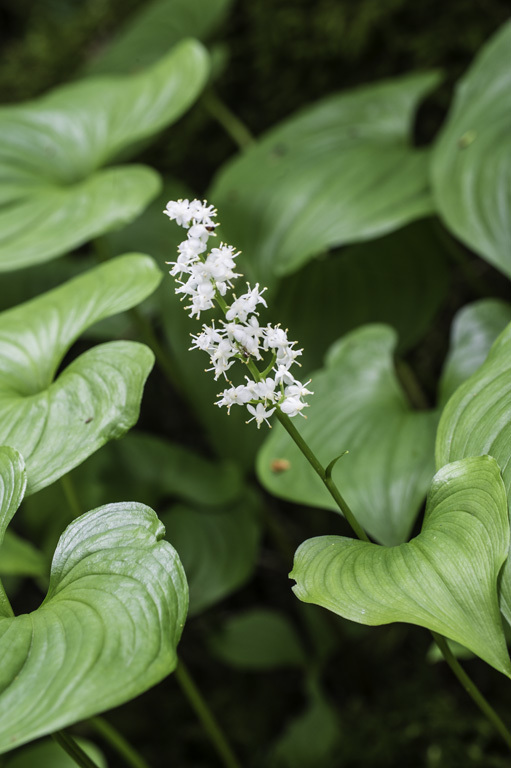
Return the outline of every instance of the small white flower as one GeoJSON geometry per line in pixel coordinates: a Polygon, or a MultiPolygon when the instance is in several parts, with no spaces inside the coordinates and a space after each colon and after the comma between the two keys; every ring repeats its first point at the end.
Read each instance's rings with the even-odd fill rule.
{"type": "Polygon", "coordinates": [[[184,200],[180,199],[176,201],[169,201],[166,206],[166,209],[162,212],[172,220],[175,220],[177,224],[187,228],[192,218],[192,215],[190,211],[190,205],[188,199],[184,200]]]}
{"type": "Polygon", "coordinates": [[[292,418],[302,411],[304,407],[307,407],[307,404],[303,402],[297,397],[286,397],[284,401],[279,405],[281,411],[292,418]]]}
{"type": "Polygon", "coordinates": [[[268,400],[274,403],[276,395],[275,390],[276,383],[274,379],[270,378],[267,378],[263,381],[261,381],[256,384],[256,391],[259,399],[268,400]]]}
{"type": "Polygon", "coordinates": [[[221,393],[221,399],[215,403],[220,407],[227,406],[228,413],[230,413],[230,409],[234,404],[241,405],[245,405],[253,399],[253,394],[249,386],[241,385],[240,386],[229,388],[225,390],[221,393]]]}
{"type": "Polygon", "coordinates": [[[248,411],[253,414],[252,418],[246,422],[247,424],[255,419],[257,424],[257,428],[259,429],[264,420],[270,427],[268,419],[274,412],[276,407],[269,409],[271,410],[266,410],[265,406],[261,402],[255,407],[249,404],[247,406],[248,411]]]}
{"type": "Polygon", "coordinates": [[[296,380],[290,385],[286,386],[285,391],[286,397],[297,397],[299,398],[314,394],[313,392],[307,389],[307,385],[311,383],[310,378],[304,385],[300,382],[296,380]]]}

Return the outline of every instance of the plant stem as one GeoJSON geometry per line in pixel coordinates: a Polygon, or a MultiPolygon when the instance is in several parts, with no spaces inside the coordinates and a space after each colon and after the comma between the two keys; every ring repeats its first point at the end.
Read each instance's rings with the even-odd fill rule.
{"type": "Polygon", "coordinates": [[[431,633],[442,654],[461,684],[479,708],[493,725],[509,747],[511,748],[511,734],[504,724],[502,720],[479,690],[475,684],[463,669],[451,651],[445,637],[433,631],[431,633]]]}
{"type": "Polygon", "coordinates": [[[413,370],[408,363],[402,360],[396,360],[395,363],[396,374],[408,397],[410,404],[415,408],[419,410],[426,410],[430,408],[428,400],[413,370]]]}
{"type": "Polygon", "coordinates": [[[244,149],[255,143],[254,138],[248,129],[217,95],[211,88],[202,95],[202,103],[209,112],[225,130],[239,148],[244,149]]]}
{"type": "MultiPolygon", "coordinates": [[[[353,514],[332,480],[293,424],[288,416],[283,414],[277,407],[276,412],[277,418],[300,449],[329,491],[358,537],[364,541],[369,541],[367,536],[356,520],[353,514]]],[[[475,684],[463,669],[452,653],[445,638],[436,632],[432,632],[433,637],[445,659],[462,685],[483,713],[493,725],[509,747],[511,747],[511,735],[501,719],[481,693],[475,684]]]]}
{"type": "Polygon", "coordinates": [[[179,660],[175,673],[176,678],[182,690],[195,712],[223,764],[227,768],[241,768],[241,767],[224,734],[210,709],[181,660],[179,660]]]}
{"type": "Polygon", "coordinates": [[[64,731],[59,731],[52,734],[52,737],[67,754],[82,768],[98,768],[97,764],[88,757],[88,756],[72,737],[64,731]]]}
{"type": "Polygon", "coordinates": [[[60,483],[67,502],[72,513],[75,518],[80,516],[83,513],[76,492],[73,481],[68,473],[60,478],[60,483]]]}
{"type": "Polygon", "coordinates": [[[89,722],[92,726],[125,761],[129,765],[133,768],[149,768],[148,764],[144,759],[128,742],[108,721],[100,716],[89,718],[89,722]]]}
{"type": "Polygon", "coordinates": [[[327,472],[294,425],[289,417],[277,408],[276,413],[277,418],[309,462],[324,484],[358,538],[369,543],[369,538],[356,519],[352,511],[335,484],[332,478],[327,472]]]}

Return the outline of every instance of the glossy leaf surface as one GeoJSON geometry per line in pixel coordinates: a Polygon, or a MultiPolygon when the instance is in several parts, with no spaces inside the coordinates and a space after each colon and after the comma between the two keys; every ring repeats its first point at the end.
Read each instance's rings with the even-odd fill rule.
{"type": "MultiPolygon", "coordinates": [[[[326,367],[313,375],[310,388],[315,394],[308,398],[307,418],[296,425],[306,441],[325,467],[337,456],[349,450],[334,467],[333,477],[358,520],[372,537],[387,545],[399,544],[407,538],[434,472],[434,444],[437,416],[435,412],[413,411],[395,375],[392,356],[396,341],[395,333],[389,327],[373,325],[361,328],[347,335],[332,347],[326,361],[326,367]]],[[[283,428],[276,424],[271,434],[266,440],[258,456],[257,467],[262,484],[274,494],[293,501],[338,511],[337,506],[319,479],[283,428]],[[279,472],[274,470],[274,462],[283,458],[290,463],[289,469],[279,472]]]]}
{"type": "Polygon", "coordinates": [[[439,80],[434,72],[379,83],[329,97],[299,113],[268,133],[257,143],[221,170],[207,197],[219,210],[223,239],[244,251],[247,275],[269,282],[272,275],[281,275],[293,272],[315,255],[333,246],[370,239],[396,229],[413,220],[429,215],[433,211],[427,177],[428,157],[426,151],[412,149],[409,140],[410,126],[417,103],[439,80]]]}
{"type": "Polygon", "coordinates": [[[156,194],[160,185],[159,177],[152,169],[141,166],[119,166],[102,169],[129,146],[152,135],[176,119],[191,105],[203,86],[207,73],[207,54],[197,41],[185,41],[156,65],[136,76],[92,79],[61,87],[32,102],[0,109],[0,132],[3,138],[0,153],[0,271],[16,269],[50,259],[136,217],[156,194]]]}
{"type": "MultiPolygon", "coordinates": [[[[438,430],[436,446],[436,456],[437,466],[469,456],[489,454],[499,463],[509,499],[511,496],[511,424],[509,416],[511,412],[511,325],[508,325],[493,345],[485,362],[452,396],[444,409],[438,430]]],[[[500,584],[502,613],[511,624],[511,563],[509,557],[503,570],[500,584]]]]}
{"type": "MultiPolygon", "coordinates": [[[[0,752],[4,752],[28,741],[125,702],[146,690],[171,672],[177,663],[176,650],[186,616],[187,604],[187,587],[183,569],[174,548],[162,539],[165,530],[152,509],[140,504],[126,502],[100,507],[76,519],[62,535],[54,555],[48,593],[40,607],[28,614],[14,616],[7,603],[0,606],[0,752]]],[[[0,499],[0,530],[4,530],[22,496],[24,481],[23,463],[20,455],[9,448],[0,450],[0,476],[2,480],[0,499]]]]}
{"type": "Polygon", "coordinates": [[[498,464],[489,456],[466,459],[443,467],[434,478],[429,495],[422,532],[408,543],[390,548],[342,537],[326,536],[308,540],[298,548],[291,577],[297,582],[293,590],[301,600],[318,604],[344,617],[362,624],[379,625],[399,621],[424,626],[461,643],[505,675],[511,678],[511,664],[507,651],[498,604],[497,577],[507,555],[509,543],[509,528],[506,495],[498,464]]]}
{"type": "Polygon", "coordinates": [[[155,289],[162,275],[150,257],[132,254],[121,257],[86,273],[39,297],[0,314],[0,444],[12,445],[22,453],[27,464],[30,493],[49,484],[78,464],[109,440],[121,435],[137,421],[143,386],[153,364],[153,353],[142,344],[126,341],[112,342],[94,347],[75,359],[55,378],[58,369],[67,351],[83,330],[103,318],[124,310],[138,303],[155,289]]]}
{"type": "Polygon", "coordinates": [[[453,105],[446,124],[435,145],[432,157],[432,182],[437,210],[449,228],[467,245],[507,275],[511,277],[511,184],[511,90],[509,86],[509,72],[511,65],[511,23],[507,22],[494,36],[481,51],[458,85],[453,105]]]}

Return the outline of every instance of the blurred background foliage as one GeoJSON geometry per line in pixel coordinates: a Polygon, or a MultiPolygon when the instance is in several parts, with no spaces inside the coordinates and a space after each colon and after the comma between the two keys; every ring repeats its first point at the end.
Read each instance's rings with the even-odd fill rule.
{"type": "MultiPolygon", "coordinates": [[[[446,114],[454,84],[486,41],[510,15],[509,0],[423,0],[236,0],[209,42],[216,54],[217,72],[214,89],[256,137],[306,104],[334,92],[387,77],[435,68],[444,71],[444,82],[420,107],[414,136],[418,145],[430,142],[446,114]]],[[[420,629],[401,626],[366,628],[344,622],[337,624],[337,645],[325,674],[325,692],[341,713],[339,731],[321,765],[328,767],[435,768],[496,768],[509,764],[489,725],[473,706],[445,666],[424,663],[430,640],[420,629]]],[[[252,753],[251,765],[263,765],[268,747],[282,735],[284,711],[290,718],[299,716],[315,697],[305,692],[300,668],[265,672],[231,668],[221,658],[213,662],[208,638],[231,618],[254,606],[268,606],[287,614],[297,626],[297,606],[291,602],[285,565],[265,538],[260,556],[257,578],[228,599],[215,613],[199,615],[187,628],[183,654],[190,660],[214,711],[219,713],[240,753],[252,753]]],[[[0,0],[0,101],[4,104],[21,102],[80,75],[130,18],[148,3],[137,0],[0,0]]],[[[210,748],[200,726],[187,710],[172,676],[155,689],[150,707],[137,699],[112,713],[111,720],[140,747],[151,766],[212,766],[210,748]],[[169,722],[178,738],[169,740],[169,722]]],[[[202,100],[172,127],[172,141],[167,131],[143,153],[143,161],[178,179],[201,195],[222,163],[237,150],[230,136],[215,122],[202,100]]],[[[277,516],[297,544],[307,535],[322,534],[332,522],[328,513],[266,499],[269,513],[277,516]]],[[[146,401],[168,399],[166,416],[146,410],[140,423],[147,429],[165,432],[171,420],[181,438],[188,431],[186,417],[168,395],[168,384],[155,375],[149,382],[146,401]]],[[[431,347],[446,347],[450,319],[465,297],[459,295],[442,310],[439,333],[414,353],[414,362],[426,384],[436,378],[431,347]]],[[[466,667],[496,708],[505,712],[509,705],[505,690],[491,669],[471,660],[466,667]]],[[[488,264],[478,261],[480,270],[492,271],[488,264]]],[[[292,757],[277,764],[293,766],[292,757]]],[[[319,608],[312,619],[321,625],[319,608]]],[[[312,720],[306,732],[318,730],[312,720]]],[[[464,292],[454,283],[454,294],[464,292]]],[[[310,764],[318,768],[317,756],[310,764]]]]}

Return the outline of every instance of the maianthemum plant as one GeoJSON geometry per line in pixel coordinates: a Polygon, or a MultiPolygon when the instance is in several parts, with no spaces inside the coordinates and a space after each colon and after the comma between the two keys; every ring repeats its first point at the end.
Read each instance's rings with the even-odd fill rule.
{"type": "MultiPolygon", "coordinates": [[[[458,309],[437,388],[437,405],[431,406],[405,357],[423,338],[446,299],[452,268],[446,254],[454,252],[471,287],[478,284],[464,245],[510,278],[510,24],[489,41],[457,88],[451,112],[432,145],[418,149],[410,141],[411,125],[419,101],[439,83],[439,73],[412,75],[329,96],[255,140],[210,89],[216,73],[203,43],[183,38],[201,18],[201,38],[225,12],[225,2],[209,3],[193,22],[185,15],[173,30],[170,53],[151,43],[170,5],[159,0],[125,32],[91,74],[26,104],[0,108],[0,460],[0,752],[4,754],[50,733],[79,766],[100,765],[105,757],[73,737],[66,728],[82,720],[130,765],[142,768],[148,763],[100,713],[133,699],[174,672],[223,765],[332,766],[340,752],[338,714],[323,685],[344,619],[372,626],[404,621],[428,629],[457,677],[511,749],[509,729],[461,666],[457,655],[472,653],[509,679],[511,673],[506,634],[511,618],[509,504],[511,441],[510,305],[490,296],[458,309]],[[263,530],[268,530],[287,561],[291,545],[249,472],[254,465],[263,488],[276,499],[342,514],[357,537],[328,535],[305,539],[295,553],[289,597],[309,635],[307,645],[285,614],[268,605],[219,618],[207,634],[208,659],[246,670],[294,668],[302,673],[306,708],[275,741],[240,759],[209,707],[176,651],[186,620],[215,607],[254,576],[263,530]],[[205,199],[133,158],[199,99],[244,149],[219,170],[205,199]],[[149,394],[158,429],[133,431],[154,359],[169,399],[149,394]],[[20,576],[32,577],[47,595],[35,610],[16,612],[20,576]],[[190,415],[182,442],[171,400],[179,399],[190,415]],[[169,255],[175,234],[160,210],[187,231],[174,259],[169,255]],[[177,283],[174,296],[158,265],[165,261],[177,283]],[[302,603],[312,603],[330,612],[310,614],[302,603]],[[131,75],[134,56],[148,67],[131,75]],[[422,527],[414,537],[418,515],[425,503],[422,527]]],[[[40,764],[42,751],[7,754],[5,766],[40,764]]]]}

